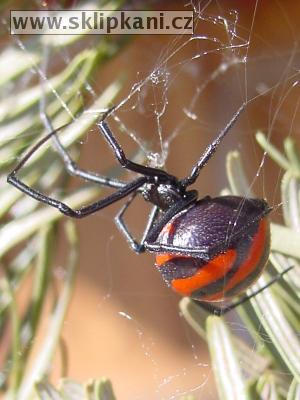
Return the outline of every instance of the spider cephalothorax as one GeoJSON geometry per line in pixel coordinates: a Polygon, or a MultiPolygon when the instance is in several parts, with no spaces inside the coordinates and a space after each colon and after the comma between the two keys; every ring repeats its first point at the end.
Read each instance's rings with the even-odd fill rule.
{"type": "Polygon", "coordinates": [[[143,185],[142,190],[142,194],[144,199],[149,202],[159,207],[160,210],[165,211],[167,210],[180,200],[184,198],[185,194],[185,190],[178,188],[178,183],[171,183],[147,183],[143,185]]]}

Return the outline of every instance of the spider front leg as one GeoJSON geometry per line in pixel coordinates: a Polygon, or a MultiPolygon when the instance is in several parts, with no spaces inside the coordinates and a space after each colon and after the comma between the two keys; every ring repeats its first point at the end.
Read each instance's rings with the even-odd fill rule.
{"type": "Polygon", "coordinates": [[[50,120],[46,113],[41,112],[41,116],[43,123],[45,127],[48,132],[48,136],[52,138],[55,148],[58,153],[63,161],[66,169],[68,173],[72,176],[78,177],[83,179],[87,181],[110,187],[115,188],[120,188],[125,187],[126,183],[116,179],[110,178],[79,168],[62,144],[57,134],[59,129],[54,129],[50,120]]]}
{"type": "Polygon", "coordinates": [[[69,206],[63,202],[59,200],[53,198],[42,193],[35,189],[31,188],[19,179],[16,175],[16,170],[14,170],[7,176],[7,182],[11,184],[27,195],[28,195],[38,201],[58,209],[61,212],[67,216],[74,218],[83,218],[96,212],[126,197],[135,191],[146,183],[147,178],[141,177],[133,181],[128,183],[125,187],[120,189],[116,192],[109,196],[105,198],[78,209],[74,209],[69,206]]]}
{"type": "Polygon", "coordinates": [[[165,171],[157,168],[153,168],[136,163],[128,159],[125,154],[122,148],[114,136],[111,130],[108,125],[104,120],[106,118],[102,118],[98,125],[104,137],[112,149],[118,161],[122,167],[128,170],[150,177],[159,178],[161,182],[165,181],[170,182],[177,182],[177,180],[174,176],[169,174],[165,171]]]}
{"type": "MultiPolygon", "coordinates": [[[[66,125],[56,130],[52,131],[33,146],[17,165],[13,171],[7,176],[7,182],[11,184],[24,193],[38,201],[46,204],[58,209],[59,211],[68,216],[74,218],[82,218],[91,214],[125,197],[134,192],[146,183],[148,179],[147,177],[141,177],[131,182],[126,183],[92,174],[74,167],[74,164],[70,157],[61,144],[57,136],[58,130],[63,128],[70,124],[66,124],[66,125]],[[55,143],[58,151],[65,163],[69,172],[88,180],[111,187],[115,187],[119,189],[118,191],[110,195],[105,198],[78,209],[73,209],[63,202],[44,194],[37,190],[30,187],[18,178],[17,174],[37,150],[47,141],[52,137],[56,137],[55,143]]],[[[46,128],[50,130],[51,125],[47,124],[48,119],[45,119],[46,128]]]]}
{"type": "Polygon", "coordinates": [[[225,137],[238,119],[243,110],[245,109],[246,103],[243,103],[241,107],[237,110],[231,119],[227,124],[224,129],[222,129],[214,140],[207,148],[193,168],[190,175],[183,179],[182,179],[181,183],[183,187],[187,187],[191,185],[195,182],[199,175],[202,168],[208,163],[209,159],[213,156],[221,142],[225,137]]]}

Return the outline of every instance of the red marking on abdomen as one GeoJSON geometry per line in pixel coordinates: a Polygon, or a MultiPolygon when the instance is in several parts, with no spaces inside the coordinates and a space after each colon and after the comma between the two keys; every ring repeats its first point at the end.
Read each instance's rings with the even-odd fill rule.
{"type": "MultiPolygon", "coordinates": [[[[206,301],[218,301],[223,300],[226,296],[226,292],[233,288],[240,283],[244,281],[246,282],[248,276],[257,269],[261,269],[259,270],[257,275],[253,281],[248,282],[248,286],[254,283],[254,282],[260,275],[263,269],[260,264],[263,260],[263,257],[265,253],[266,245],[268,241],[269,233],[269,224],[266,219],[262,219],[259,225],[258,230],[253,238],[251,246],[248,252],[247,256],[244,261],[239,267],[237,271],[231,279],[227,283],[221,291],[213,295],[206,296],[200,299],[206,301]]],[[[243,291],[246,287],[242,289],[243,291]]]]}
{"type": "Polygon", "coordinates": [[[236,259],[237,254],[234,249],[230,249],[224,253],[217,256],[211,260],[206,264],[200,268],[198,272],[194,275],[190,277],[181,279],[177,279],[172,281],[172,288],[182,295],[186,296],[190,296],[193,292],[200,289],[221,278],[230,270],[234,263],[236,259]]]}
{"type": "Polygon", "coordinates": [[[171,222],[170,222],[166,224],[163,228],[160,234],[160,235],[163,234],[172,234],[173,231],[174,233],[174,224],[171,222]]]}
{"type": "Polygon", "coordinates": [[[158,268],[167,262],[177,257],[179,257],[174,254],[158,254],[155,259],[156,261],[155,263],[158,268]]]}
{"type": "MultiPolygon", "coordinates": [[[[156,257],[156,266],[158,266],[158,267],[171,260],[178,257],[178,255],[172,254],[165,253],[161,254],[158,254],[156,257]]],[[[167,235],[167,237],[174,232],[174,225],[172,222],[168,222],[163,228],[160,234],[160,236],[163,235],[167,235]]]]}

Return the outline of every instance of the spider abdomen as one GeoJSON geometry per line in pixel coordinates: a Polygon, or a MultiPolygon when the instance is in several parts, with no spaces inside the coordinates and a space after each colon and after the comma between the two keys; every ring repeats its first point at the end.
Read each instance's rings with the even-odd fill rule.
{"type": "Polygon", "coordinates": [[[158,238],[158,242],[183,248],[208,248],[210,256],[201,258],[175,253],[169,253],[158,254],[156,258],[156,265],[168,285],[181,295],[189,296],[202,301],[223,301],[241,293],[259,277],[268,259],[270,244],[269,224],[266,217],[268,206],[264,200],[243,198],[236,196],[224,196],[215,198],[208,197],[198,201],[189,208],[174,216],[163,228],[158,238]]]}

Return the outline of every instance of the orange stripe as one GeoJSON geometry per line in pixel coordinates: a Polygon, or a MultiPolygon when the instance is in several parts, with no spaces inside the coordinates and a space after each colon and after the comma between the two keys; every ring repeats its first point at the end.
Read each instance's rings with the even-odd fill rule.
{"type": "Polygon", "coordinates": [[[191,277],[182,279],[177,279],[172,281],[172,288],[182,295],[188,296],[192,294],[193,291],[198,290],[207,285],[223,277],[230,269],[233,265],[235,261],[237,254],[235,250],[231,249],[224,253],[219,255],[214,258],[208,263],[203,266],[196,274],[191,277]]]}
{"type": "MultiPolygon", "coordinates": [[[[156,257],[156,266],[160,266],[174,258],[178,256],[174,254],[162,253],[164,254],[158,254],[156,257]]],[[[161,235],[167,235],[167,237],[174,232],[174,225],[172,222],[168,222],[163,228],[160,234],[161,235]]]]}
{"type": "Polygon", "coordinates": [[[160,236],[163,232],[163,234],[171,234],[174,230],[174,224],[171,222],[170,222],[166,224],[161,231],[160,236]]]}
{"type": "Polygon", "coordinates": [[[160,266],[169,261],[177,257],[176,256],[175,254],[157,254],[155,261],[156,259],[155,265],[159,267],[160,266]]]}
{"type": "MultiPolygon", "coordinates": [[[[158,267],[171,260],[177,255],[173,254],[170,254],[166,253],[168,254],[158,254],[155,258],[155,265],[158,267]]],[[[159,236],[163,235],[167,235],[167,238],[174,230],[174,226],[171,221],[163,227],[159,235],[159,236]]]]}
{"type": "Polygon", "coordinates": [[[188,256],[187,256],[175,254],[171,254],[165,253],[167,254],[159,254],[156,256],[156,260],[155,265],[158,267],[162,266],[165,263],[173,259],[179,259],[177,258],[183,259],[181,258],[186,258],[188,259],[192,257],[188,256]]]}
{"type": "MultiPolygon", "coordinates": [[[[210,301],[216,301],[223,300],[226,296],[226,292],[243,281],[254,271],[259,268],[262,259],[265,253],[266,246],[268,242],[269,238],[269,224],[266,219],[262,219],[259,225],[258,230],[256,234],[253,238],[251,246],[248,253],[248,256],[245,260],[239,267],[238,271],[234,275],[230,281],[225,285],[222,291],[212,295],[201,298],[201,300],[210,301]]],[[[248,286],[252,285],[255,281],[251,281],[248,286]]],[[[259,272],[255,280],[259,277],[260,274],[259,272]]],[[[262,267],[260,273],[264,269],[262,267]]]]}

